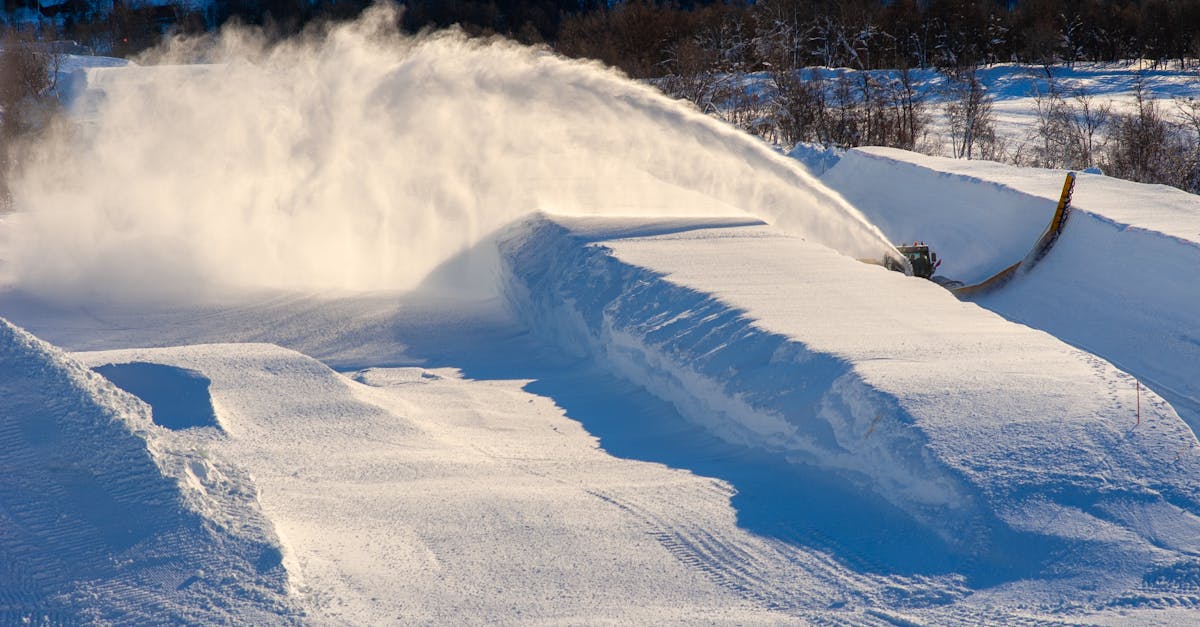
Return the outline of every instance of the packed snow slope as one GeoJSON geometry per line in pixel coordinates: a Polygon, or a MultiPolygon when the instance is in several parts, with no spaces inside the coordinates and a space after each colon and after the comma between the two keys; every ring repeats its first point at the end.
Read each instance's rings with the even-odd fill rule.
{"type": "Polygon", "coordinates": [[[675,405],[681,414],[723,439],[812,469],[844,478],[917,521],[926,532],[918,551],[943,556],[943,563],[1002,598],[1020,588],[1025,601],[1077,598],[1087,588],[1094,607],[1127,603],[1186,587],[1200,567],[1200,488],[1193,479],[1200,468],[1195,437],[1166,402],[1147,392],[1142,399],[1142,426],[1137,426],[1133,380],[1105,361],[957,299],[936,285],[863,264],[766,226],[658,223],[640,225],[604,220],[534,218],[509,233],[502,244],[512,304],[530,326],[557,344],[589,356],[675,405]],[[1189,573],[1178,579],[1151,585],[1167,572],[1189,573]]]}
{"type": "MultiPolygon", "coordinates": [[[[1010,319],[1035,327],[1102,357],[1129,372],[1167,399],[1194,429],[1200,429],[1200,293],[1193,278],[1200,267],[1200,198],[1171,188],[1132,183],[1094,174],[1079,173],[1071,215],[1057,244],[1039,264],[998,291],[976,299],[977,303],[1010,319]]],[[[918,240],[928,242],[944,261],[938,273],[970,284],[1024,257],[1052,216],[1065,172],[1013,167],[997,163],[936,158],[892,149],[870,148],[852,150],[821,178],[844,195],[897,243],[918,240]]]]}
{"type": "MultiPolygon", "coordinates": [[[[125,310],[109,303],[71,312],[6,294],[5,312],[29,320],[64,344],[83,345],[191,342],[188,346],[75,353],[73,357],[135,388],[147,379],[204,377],[210,383],[206,402],[195,403],[215,412],[220,430],[195,425],[175,432],[197,457],[225,460],[254,478],[242,487],[279,536],[291,599],[313,623],[624,622],[642,624],[823,622],[881,624],[909,608],[962,595],[958,577],[862,572],[804,543],[748,531],[731,501],[736,492],[761,498],[757,523],[808,528],[794,516],[798,496],[832,502],[819,485],[780,482],[781,468],[710,437],[644,391],[538,341],[492,301],[471,304],[389,293],[334,298],[291,295],[205,309],[125,310]],[[299,353],[253,339],[301,347],[349,370],[342,375],[299,353]],[[202,344],[222,335],[249,343],[202,344]],[[379,353],[364,353],[358,341],[365,336],[379,353]],[[388,358],[395,367],[364,367],[388,358]],[[708,476],[685,471],[699,464],[708,476]]],[[[93,603],[83,598],[63,612],[86,615],[93,603]]],[[[969,610],[966,616],[1010,616],[1001,610],[969,610]]],[[[886,546],[884,534],[906,526],[878,530],[872,546],[886,546]]],[[[155,404],[155,421],[173,408],[155,404]]],[[[224,571],[210,565],[208,577],[221,577],[224,571]]]]}
{"type": "Polygon", "coordinates": [[[286,593],[287,575],[280,563],[280,548],[269,523],[259,515],[253,487],[243,469],[197,453],[188,442],[153,424],[147,406],[44,342],[0,319],[0,528],[0,623],[165,622],[196,623],[253,622],[286,622],[300,615],[286,593]]]}
{"type": "MultiPolygon", "coordinates": [[[[63,345],[92,348],[182,343],[186,346],[76,353],[75,358],[134,389],[145,380],[208,381],[208,398],[190,405],[213,413],[217,423],[169,431],[148,425],[148,433],[176,438],[193,458],[221,461],[221,474],[205,469],[196,478],[240,475],[240,493],[254,495],[239,519],[270,521],[287,574],[289,600],[313,622],[800,622],[978,624],[1032,620],[1165,621],[1186,619],[1200,601],[1195,552],[1194,439],[1159,399],[1144,397],[1144,425],[1135,428],[1128,378],[1096,359],[962,303],[930,284],[872,268],[754,222],[711,220],[580,223],[571,237],[550,223],[511,232],[531,257],[526,278],[570,284],[542,300],[550,308],[566,293],[586,315],[549,311],[539,327],[520,324],[494,306],[392,293],[327,295],[279,294],[204,306],[96,303],[74,308],[8,290],[0,307],[63,345]],[[931,310],[939,325],[918,325],[889,303],[896,298],[931,310]],[[570,331],[598,319],[616,331],[600,346],[570,331]],[[776,297],[740,312],[725,303],[749,304],[751,290],[776,297]],[[658,362],[643,344],[669,341],[658,362]],[[303,350],[346,372],[342,374],[282,345],[303,350]],[[652,322],[620,333],[622,321],[642,318],[652,322]],[[685,267],[666,280],[658,274],[669,263],[685,267]]],[[[86,597],[63,610],[70,616],[93,611],[86,597]]],[[[205,576],[224,579],[229,570],[209,563],[205,576]]],[[[26,558],[38,565],[60,553],[44,552],[26,558]]],[[[513,302],[532,302],[515,282],[513,302]]]]}
{"type": "MultiPolygon", "coordinates": [[[[602,619],[644,624],[694,621],[775,622],[790,616],[719,584],[704,569],[687,567],[688,549],[660,543],[653,531],[678,543],[705,532],[720,534],[730,546],[764,544],[737,530],[728,502],[729,488],[717,481],[652,464],[617,459],[598,449],[593,438],[546,398],[523,391],[524,380],[465,381],[457,368],[370,368],[341,375],[307,356],[270,344],[229,344],[79,353],[76,357],[92,366],[152,363],[201,372],[212,381],[211,395],[227,437],[206,442],[205,450],[235,462],[254,477],[261,507],[279,534],[293,598],[316,624],[464,624],[480,622],[570,622],[602,619]]],[[[793,584],[816,599],[838,595],[838,580],[801,574],[799,565],[775,556],[774,565],[787,567],[793,584]]],[[[717,560],[710,560],[709,569],[730,568],[717,560]]]]}

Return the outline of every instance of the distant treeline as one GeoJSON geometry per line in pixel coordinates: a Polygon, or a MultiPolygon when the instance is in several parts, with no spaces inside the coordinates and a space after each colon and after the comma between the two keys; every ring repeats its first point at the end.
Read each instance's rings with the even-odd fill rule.
{"type": "MultiPolygon", "coordinates": [[[[1140,59],[1185,63],[1200,57],[1200,0],[767,0],[758,2],[559,0],[409,0],[401,25],[409,31],[457,24],[473,35],[501,34],[527,43],[544,43],[569,56],[595,58],[621,68],[637,79],[680,73],[680,65],[719,63],[746,70],[777,69],[818,65],[862,69],[931,67],[953,69],[998,62],[1040,63],[1140,59]]],[[[8,22],[43,19],[61,38],[72,39],[106,53],[124,55],[153,44],[167,30],[210,30],[229,20],[268,26],[284,36],[315,20],[353,18],[373,0],[214,0],[200,9],[187,9],[196,3],[152,7],[123,0],[72,0],[44,8],[38,0],[3,0],[8,22]]]]}
{"type": "Polygon", "coordinates": [[[1200,0],[1145,0],[1140,2],[1103,0],[889,0],[772,0],[750,4],[713,4],[691,7],[638,0],[564,16],[553,36],[554,46],[566,54],[598,58],[622,68],[635,77],[661,76],[698,54],[753,69],[817,66],[875,69],[922,68],[957,69],[996,62],[1069,63],[1080,61],[1117,61],[1136,58],[1185,63],[1200,56],[1200,0]]]}
{"type": "Polygon", "coordinates": [[[619,67],[638,79],[679,73],[678,65],[716,59],[746,69],[819,66],[865,69],[925,68],[956,69],[995,62],[1052,63],[1138,59],[1185,63],[1200,57],[1200,0],[768,0],[761,2],[683,2],[568,0],[413,0],[406,3],[405,26],[411,30],[460,24],[471,33],[504,35],[529,43],[547,43],[565,55],[595,58],[619,67]]]}

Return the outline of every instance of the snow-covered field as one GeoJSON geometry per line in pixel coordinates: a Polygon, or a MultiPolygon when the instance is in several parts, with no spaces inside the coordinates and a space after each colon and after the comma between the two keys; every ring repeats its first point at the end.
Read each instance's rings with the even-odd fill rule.
{"type": "Polygon", "coordinates": [[[1200,345],[1200,201],[1181,192],[1082,174],[1062,238],[1041,263],[977,302],[962,302],[939,286],[858,261],[882,259],[889,241],[928,240],[945,259],[940,274],[972,282],[1023,256],[1049,219],[1065,173],[938,159],[878,148],[850,151],[816,179],[799,165],[607,71],[505,46],[446,38],[382,44],[367,29],[342,31],[298,60],[239,54],[203,69],[113,68],[76,73],[70,99],[84,129],[53,148],[66,158],[18,185],[18,210],[0,219],[0,622],[848,624],[1193,623],[1200,605],[1200,345]]]}
{"type": "MultiPolygon", "coordinates": [[[[1000,64],[978,68],[976,76],[989,98],[996,137],[995,148],[1008,161],[1027,163],[1044,139],[1038,136],[1039,108],[1045,113],[1050,106],[1052,92],[1081,117],[1085,105],[1097,125],[1106,113],[1125,114],[1137,111],[1136,89],[1141,86],[1144,99],[1153,105],[1164,120],[1190,128],[1194,127],[1194,105],[1200,91],[1200,72],[1153,65],[1150,61],[1130,61],[1123,63],[1081,63],[1071,66],[1030,66],[1000,64]]],[[[924,152],[949,156],[957,155],[945,104],[951,97],[947,76],[933,69],[912,70],[911,79],[916,99],[924,106],[929,122],[917,143],[924,152]]],[[[860,71],[843,68],[817,68],[803,71],[827,82],[849,77],[851,85],[861,84],[860,71]]],[[[796,155],[820,174],[836,160],[825,160],[828,153],[801,144],[796,155]]],[[[770,92],[773,84],[768,74],[750,74],[745,82],[750,90],[759,93],[770,92]]],[[[1096,127],[1093,145],[1098,154],[1105,147],[1107,126],[1096,127]]],[[[885,82],[898,80],[898,72],[878,70],[870,73],[885,82]]],[[[1077,164],[1081,169],[1090,164],[1077,164]]]]}

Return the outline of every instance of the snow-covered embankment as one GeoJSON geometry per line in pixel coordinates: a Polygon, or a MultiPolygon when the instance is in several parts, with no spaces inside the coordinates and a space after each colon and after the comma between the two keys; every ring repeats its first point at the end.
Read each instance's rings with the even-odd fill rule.
{"type": "MultiPolygon", "coordinates": [[[[1071,216],[1057,244],[1037,266],[1000,290],[978,299],[977,303],[1010,319],[1038,328],[1116,364],[1165,397],[1194,429],[1200,429],[1200,291],[1194,277],[1200,269],[1200,198],[1170,187],[1139,184],[1087,173],[1079,175],[1071,216]]],[[[1024,256],[1052,215],[1065,172],[932,157],[892,149],[872,148],[851,150],[821,179],[857,206],[894,241],[923,240],[931,244],[944,260],[941,275],[971,283],[1024,256]]]]}
{"type": "Polygon", "coordinates": [[[1137,428],[1134,380],[1104,361],[957,299],[937,286],[860,263],[767,226],[721,222],[643,222],[535,217],[510,229],[500,240],[509,301],[530,326],[561,346],[590,357],[672,403],[688,418],[723,438],[796,464],[798,481],[809,470],[836,473],[903,510],[944,539],[949,554],[968,555],[977,576],[1008,580],[1092,573],[1118,565],[1096,601],[1117,601],[1156,572],[1194,573],[1200,541],[1200,491],[1191,479],[1200,468],[1195,437],[1170,406],[1150,393],[1141,398],[1142,425],[1137,428]],[[1168,533],[1155,521],[1172,520],[1168,533]]]}
{"type": "Polygon", "coordinates": [[[270,526],[258,510],[253,484],[241,471],[203,455],[152,422],[149,407],[56,349],[0,318],[0,480],[0,623],[45,622],[180,622],[187,623],[279,621],[296,612],[286,597],[286,574],[280,563],[281,551],[270,526]]]}

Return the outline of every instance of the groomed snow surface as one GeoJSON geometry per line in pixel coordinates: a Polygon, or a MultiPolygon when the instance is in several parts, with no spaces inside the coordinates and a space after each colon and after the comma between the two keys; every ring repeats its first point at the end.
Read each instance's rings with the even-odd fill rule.
{"type": "MultiPolygon", "coordinates": [[[[150,308],[113,303],[71,308],[9,288],[2,313],[56,342],[87,351],[66,354],[6,324],[3,344],[5,459],[4,607],[7,617],[334,622],[846,622],[1185,621],[1200,600],[1200,464],[1195,437],[1170,404],[1100,357],[949,295],[936,285],[867,265],[749,218],[619,219],[534,216],[511,225],[499,238],[504,308],[494,298],[470,303],[394,293],[245,295],[235,303],[150,308]]],[[[872,151],[843,159],[910,176],[917,187],[977,188],[976,199],[997,185],[985,164],[965,173],[910,155],[872,151]]],[[[1012,302],[1087,233],[1079,214],[1046,261],[987,301],[1012,302]]],[[[1140,227],[1118,236],[1160,250],[1192,245],[1179,235],[1140,227]]],[[[1100,337],[1111,318],[1046,307],[1100,337]]],[[[1184,367],[1190,363],[1167,345],[1153,352],[1184,367]]],[[[903,229],[899,208],[881,228],[903,229]]]]}
{"type": "MultiPolygon", "coordinates": [[[[1163,186],[1138,185],[1095,174],[1079,173],[1070,216],[1058,243],[1038,266],[1004,289],[980,298],[977,303],[1009,319],[1046,331],[1060,339],[1109,360],[1164,396],[1193,428],[1200,428],[1200,291],[1194,278],[1200,266],[1200,197],[1163,186]]],[[[938,251],[944,263],[937,273],[969,283],[981,280],[1023,256],[1050,220],[1066,171],[1036,170],[986,162],[964,162],[878,148],[852,150],[823,176],[821,180],[844,195],[896,242],[925,241],[938,251]],[[873,181],[904,180],[904,185],[875,185],[873,181]]]]}
{"type": "MultiPolygon", "coordinates": [[[[852,150],[816,180],[635,89],[622,101],[662,127],[709,138],[704,150],[733,151],[771,166],[767,178],[699,188],[668,166],[625,180],[624,196],[666,198],[673,186],[714,201],[696,218],[636,206],[637,217],[562,216],[530,211],[441,264],[434,278],[493,260],[496,293],[253,288],[147,302],[60,289],[81,281],[102,290],[109,257],[150,277],[183,279],[132,254],[203,248],[183,231],[146,228],[136,211],[121,214],[114,233],[76,229],[64,240],[22,239],[54,231],[45,213],[0,215],[0,520],[0,622],[377,624],[578,623],[891,624],[1188,623],[1200,612],[1200,452],[1193,429],[1200,420],[1200,295],[1200,204],[1186,194],[1086,175],[1079,178],[1074,211],[1058,243],[1039,264],[977,302],[963,302],[936,285],[857,260],[865,233],[932,243],[944,259],[941,274],[970,282],[1022,257],[1050,218],[1064,174],[942,160],[889,150],[852,150]],[[53,271],[89,265],[69,245],[54,249],[61,263],[36,269],[30,241],[100,243],[97,266],[73,278],[53,271]],[[772,206],[767,223],[731,205],[741,190],[803,206],[772,206]],[[54,278],[58,289],[46,290],[29,276],[54,278]]],[[[601,96],[615,78],[549,62],[548,72],[582,76],[601,96]]],[[[217,274],[242,268],[253,256],[223,264],[194,266],[217,274]]],[[[604,144],[588,157],[616,162],[622,150],[604,144]]],[[[386,221],[350,225],[375,237],[386,221]]]]}
{"type": "Polygon", "coordinates": [[[1105,361],[958,299],[931,283],[902,277],[846,258],[767,226],[651,223],[638,230],[625,221],[542,219],[531,220],[502,240],[514,307],[534,329],[672,402],[682,416],[717,437],[789,468],[776,481],[815,483],[846,498],[827,505],[820,500],[738,508],[746,527],[771,535],[777,524],[813,524],[844,559],[870,558],[886,572],[954,575],[973,592],[943,586],[939,603],[1044,612],[1194,602],[1192,588],[1200,545],[1195,437],[1170,406],[1148,391],[1138,401],[1134,380],[1105,361]],[[871,535],[887,528],[887,542],[871,535]]]}

